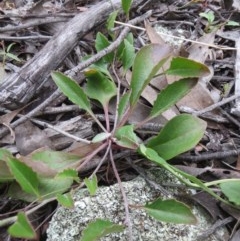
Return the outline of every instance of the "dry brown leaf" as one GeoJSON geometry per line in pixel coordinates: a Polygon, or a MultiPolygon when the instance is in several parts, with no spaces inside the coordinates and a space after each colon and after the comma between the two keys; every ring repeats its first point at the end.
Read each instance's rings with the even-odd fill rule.
{"type": "Polygon", "coordinates": [[[38,152],[43,151],[49,150],[49,148],[47,148],[43,147],[45,148],[41,148],[37,150],[36,150],[30,154],[26,156],[22,156],[21,155],[20,160],[28,166],[32,168],[34,172],[35,171],[39,175],[43,177],[54,177],[57,173],[57,171],[52,169],[46,164],[42,162],[34,161],[32,159],[32,155],[38,152]]]}
{"type": "Polygon", "coordinates": [[[217,206],[217,201],[214,197],[209,194],[205,192],[200,192],[196,194],[191,197],[200,205],[208,211],[208,212],[214,220],[217,220],[221,212],[221,211],[218,205],[217,206]]]}
{"type": "Polygon", "coordinates": [[[52,149],[52,143],[48,137],[47,137],[46,133],[36,126],[31,123],[30,121],[26,121],[15,128],[16,142],[16,146],[18,150],[21,155],[27,155],[32,152],[42,147],[48,147],[52,149]]]}
{"type": "Polygon", "coordinates": [[[150,22],[145,21],[145,26],[147,34],[151,43],[155,43],[164,45],[165,43],[165,42],[162,37],[158,34],[154,28],[152,28],[150,24],[148,23],[150,22]]]}
{"type": "Polygon", "coordinates": [[[15,142],[15,134],[13,130],[10,125],[11,122],[22,109],[23,108],[16,110],[15,110],[1,116],[0,117],[0,124],[4,125],[5,126],[9,129],[10,133],[10,135],[8,135],[8,138],[4,138],[4,142],[9,144],[11,144],[15,142]],[[5,142],[6,140],[7,139],[8,139],[7,142],[5,142]]]}
{"type": "MultiPolygon", "coordinates": [[[[174,52],[172,47],[164,41],[162,37],[158,34],[154,28],[152,28],[150,24],[146,21],[145,20],[145,25],[146,31],[151,43],[155,43],[160,44],[165,47],[169,49],[169,54],[171,53],[172,56],[169,59],[163,66],[160,71],[163,71],[169,68],[172,57],[176,55],[176,52],[174,52]]],[[[151,80],[150,84],[155,88],[161,91],[163,89],[168,85],[167,77],[163,75],[161,75],[151,80]]],[[[142,97],[146,99],[152,106],[157,97],[158,93],[157,91],[150,86],[147,86],[143,92],[142,97]]],[[[169,120],[179,114],[179,112],[175,106],[173,106],[173,107],[163,113],[162,114],[162,118],[163,116],[165,120],[169,120]]]]}
{"type": "Polygon", "coordinates": [[[239,170],[240,170],[240,158],[239,154],[237,158],[236,169],[239,170]]]}
{"type": "Polygon", "coordinates": [[[93,152],[97,148],[103,144],[101,142],[99,143],[83,144],[85,143],[74,142],[68,149],[69,153],[75,155],[80,156],[78,157],[83,157],[93,152]]]}
{"type": "MultiPolygon", "coordinates": [[[[210,92],[207,88],[205,83],[209,81],[207,80],[205,76],[204,79],[200,77],[198,84],[193,88],[191,92],[177,103],[178,108],[184,107],[188,107],[195,110],[201,110],[209,106],[210,105],[214,104],[214,102],[210,92]]],[[[209,50],[208,46],[197,44],[195,43],[188,49],[189,53],[189,59],[192,59],[202,63],[204,63],[208,55],[209,51],[209,50]]],[[[212,44],[214,40],[215,36],[215,32],[211,32],[213,33],[207,34],[205,35],[198,40],[198,41],[203,42],[210,44],[212,44]]],[[[209,79],[213,76],[209,75],[208,78],[209,79]]]]}

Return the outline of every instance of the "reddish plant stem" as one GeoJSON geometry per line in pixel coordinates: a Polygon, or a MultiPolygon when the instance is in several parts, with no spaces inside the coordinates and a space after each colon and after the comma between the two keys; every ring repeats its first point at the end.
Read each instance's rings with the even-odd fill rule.
{"type": "Polygon", "coordinates": [[[129,241],[133,241],[132,226],[132,224],[130,218],[129,210],[129,206],[126,194],[122,185],[122,183],[119,175],[113,158],[113,154],[111,148],[110,151],[110,159],[113,169],[115,176],[118,182],[121,193],[123,198],[125,211],[126,215],[126,218],[125,223],[127,224],[129,235],[129,241]]]}
{"type": "Polygon", "coordinates": [[[108,142],[104,142],[104,143],[94,150],[91,154],[87,156],[83,162],[81,163],[79,167],[77,167],[77,171],[80,171],[83,166],[96,155],[97,155],[97,153],[104,149],[108,144],[108,142]]]}

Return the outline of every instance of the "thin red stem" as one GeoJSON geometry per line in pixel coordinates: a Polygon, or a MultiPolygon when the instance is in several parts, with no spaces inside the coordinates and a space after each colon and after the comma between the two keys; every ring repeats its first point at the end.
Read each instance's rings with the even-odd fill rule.
{"type": "Polygon", "coordinates": [[[115,176],[118,182],[121,193],[123,197],[124,203],[125,212],[126,216],[126,220],[125,221],[127,225],[129,234],[129,241],[133,241],[132,223],[131,223],[129,211],[129,206],[126,194],[122,185],[122,183],[116,167],[113,156],[112,150],[110,148],[110,159],[113,169],[115,176]]]}

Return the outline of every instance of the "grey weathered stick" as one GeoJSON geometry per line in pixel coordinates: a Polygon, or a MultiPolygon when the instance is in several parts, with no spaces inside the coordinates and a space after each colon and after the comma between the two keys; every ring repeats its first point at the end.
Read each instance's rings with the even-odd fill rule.
{"type": "MultiPolygon", "coordinates": [[[[72,77],[73,79],[77,72],[87,67],[107,54],[111,52],[117,48],[126,36],[129,30],[129,27],[125,27],[115,41],[111,43],[108,47],[100,51],[95,55],[91,57],[87,60],[81,63],[72,69],[68,71],[64,74],[68,74],[71,78],[72,77]]],[[[28,119],[36,115],[56,99],[60,97],[61,96],[61,92],[57,89],[51,96],[42,103],[35,108],[24,116],[17,120],[11,124],[11,128],[14,128],[28,119]]],[[[144,14],[130,21],[132,25],[142,21],[151,15],[152,11],[149,11],[144,14]]],[[[0,129],[0,138],[1,138],[6,135],[9,131],[9,129],[5,127],[4,127],[0,129]]]]}
{"type": "MultiPolygon", "coordinates": [[[[57,69],[62,62],[71,51],[77,44],[79,39],[81,38],[94,27],[104,22],[112,11],[121,7],[121,0],[106,0],[108,1],[101,2],[95,5],[87,11],[76,15],[72,20],[63,25],[62,29],[56,34],[53,37],[34,57],[23,66],[19,72],[13,74],[0,85],[0,105],[12,109],[18,108],[29,102],[28,101],[34,96],[36,90],[49,75],[51,70],[57,69]]],[[[133,0],[133,8],[145,1],[143,0],[133,0]]]]}
{"type": "MultiPolygon", "coordinates": [[[[236,53],[235,64],[234,68],[235,76],[235,95],[240,95],[240,32],[238,31],[230,31],[220,32],[219,30],[218,35],[221,36],[223,38],[233,40],[231,41],[235,41],[236,53]]],[[[238,98],[235,100],[235,104],[234,106],[231,110],[231,112],[239,117],[240,115],[240,98],[238,98]]]]}

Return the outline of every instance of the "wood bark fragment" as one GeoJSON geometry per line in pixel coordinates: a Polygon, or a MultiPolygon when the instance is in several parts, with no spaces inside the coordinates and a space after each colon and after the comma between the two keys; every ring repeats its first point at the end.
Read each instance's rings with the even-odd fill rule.
{"type": "MultiPolygon", "coordinates": [[[[16,109],[26,104],[34,95],[36,90],[49,75],[51,71],[57,69],[62,62],[76,45],[81,38],[94,27],[104,22],[112,11],[121,8],[121,0],[108,0],[103,2],[102,2],[95,5],[85,12],[77,14],[75,17],[65,24],[59,32],[55,34],[41,50],[17,72],[8,77],[0,86],[0,105],[10,109],[16,109]]],[[[145,1],[143,0],[134,0],[132,6],[135,7],[145,1]]]]}

